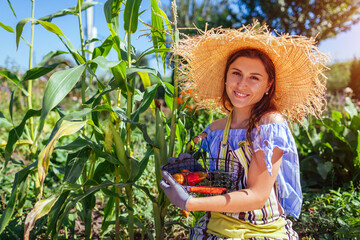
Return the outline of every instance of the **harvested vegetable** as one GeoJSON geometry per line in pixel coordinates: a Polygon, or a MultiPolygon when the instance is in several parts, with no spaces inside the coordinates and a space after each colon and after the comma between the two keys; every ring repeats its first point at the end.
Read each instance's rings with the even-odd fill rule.
{"type": "Polygon", "coordinates": [[[185,178],[187,185],[192,186],[193,186],[202,181],[207,177],[207,174],[202,172],[190,172],[186,174],[185,173],[185,178]]]}
{"type": "Polygon", "coordinates": [[[190,212],[189,212],[185,210],[180,209],[180,213],[185,217],[186,217],[186,218],[190,216],[190,212]]]}
{"type": "Polygon", "coordinates": [[[188,185],[187,190],[194,193],[198,193],[215,194],[221,194],[228,189],[221,187],[202,186],[193,186],[189,187],[188,185]]]}
{"type": "Polygon", "coordinates": [[[175,173],[177,174],[173,174],[172,176],[178,183],[183,184],[185,180],[184,175],[180,173],[175,173]]]}

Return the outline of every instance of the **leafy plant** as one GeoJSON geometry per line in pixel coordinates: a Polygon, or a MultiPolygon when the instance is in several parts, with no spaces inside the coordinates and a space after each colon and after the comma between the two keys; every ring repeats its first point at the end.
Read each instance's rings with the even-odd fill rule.
{"type": "Polygon", "coordinates": [[[354,239],[359,236],[360,198],[359,189],[355,187],[351,182],[345,187],[339,188],[336,190],[330,190],[326,193],[321,194],[317,193],[304,193],[304,202],[300,219],[292,219],[294,223],[294,229],[303,237],[313,237],[316,239],[354,239]]]}
{"type": "Polygon", "coordinates": [[[332,110],[331,117],[326,116],[321,120],[315,120],[311,117],[309,120],[303,119],[302,126],[294,124],[293,131],[300,156],[301,171],[303,182],[303,187],[338,187],[351,181],[357,184],[360,180],[360,115],[356,107],[353,103],[350,98],[346,97],[345,102],[344,111],[340,112],[336,110],[332,110]]]}
{"type": "MultiPolygon", "coordinates": [[[[159,7],[157,1],[151,1],[152,11],[152,23],[150,27],[154,42],[154,48],[146,51],[136,58],[135,49],[131,44],[131,35],[137,31],[140,13],[139,8],[142,1],[136,0],[121,1],[117,0],[108,0],[103,7],[110,34],[101,45],[95,48],[91,55],[92,59],[86,59],[85,50],[85,40],[82,33],[81,13],[90,3],[78,0],[76,6],[55,13],[39,19],[31,18],[20,20],[16,28],[16,40],[18,45],[21,38],[22,31],[27,22],[31,22],[33,27],[38,23],[51,33],[56,34],[69,52],[51,51],[39,65],[30,69],[20,78],[8,71],[1,74],[16,85],[9,103],[12,110],[13,97],[18,89],[31,96],[31,83],[26,90],[23,85],[48,73],[61,63],[44,65],[48,60],[60,54],[68,54],[75,60],[76,66],[68,65],[67,69],[55,72],[50,78],[43,94],[41,109],[28,109],[20,124],[12,128],[9,134],[4,154],[6,159],[5,166],[10,160],[17,143],[24,138],[30,139],[32,162],[27,166],[15,174],[12,192],[0,219],[0,233],[5,230],[15,213],[23,208],[23,199],[27,199],[27,187],[31,176],[35,181],[36,202],[25,218],[24,238],[28,239],[38,220],[47,216],[45,235],[50,235],[54,239],[58,237],[62,229],[73,228],[73,215],[68,213],[75,208],[85,227],[84,235],[87,240],[92,237],[92,215],[95,205],[97,193],[102,192],[106,200],[102,228],[103,235],[115,227],[115,239],[120,239],[120,226],[126,224],[129,238],[134,239],[134,225],[146,230],[144,226],[134,214],[134,186],[145,192],[159,209],[154,211],[157,238],[162,239],[164,235],[162,222],[166,213],[167,199],[160,189],[158,198],[153,197],[147,188],[136,183],[143,173],[153,152],[155,152],[157,177],[161,166],[168,157],[163,124],[164,117],[158,107],[156,111],[157,135],[154,140],[149,136],[146,124],[140,122],[140,116],[150,108],[155,109],[153,101],[158,87],[163,86],[170,97],[176,98],[162,81],[160,74],[154,69],[139,65],[141,58],[152,53],[159,53],[164,60],[168,49],[165,44],[165,30],[171,33],[170,22],[159,7]],[[80,53],[57,26],[47,20],[70,14],[76,15],[79,21],[81,48],[80,53]],[[65,150],[68,154],[61,171],[65,173],[54,175],[61,178],[55,191],[45,191],[48,175],[56,171],[53,156],[65,150]],[[58,105],[75,88],[77,82],[81,82],[81,104],[80,109],[63,109],[58,105]],[[135,158],[133,134],[136,128],[140,131],[146,147],[140,158],[135,158]],[[44,137],[43,132],[46,121],[52,112],[58,113],[58,118],[50,135],[44,137]],[[112,78],[108,83],[97,77],[98,66],[112,73],[112,78]],[[72,141],[65,145],[55,148],[56,144],[63,138],[72,135],[72,141]],[[86,96],[86,90],[94,79],[96,91],[90,96],[86,96]],[[110,61],[106,58],[112,48],[117,53],[118,61],[110,61]],[[119,25],[122,21],[126,35],[126,41],[119,36],[119,25]],[[136,89],[138,80],[142,82],[144,90],[136,89]],[[150,75],[157,81],[154,85],[150,81],[150,75]],[[35,128],[34,119],[39,119],[35,128]],[[124,207],[126,210],[125,214],[120,213],[124,207]],[[119,20],[122,12],[123,21],[119,20]],[[40,142],[45,142],[44,148],[40,142]]],[[[170,129],[170,141],[174,146],[177,117],[175,100],[170,129]]],[[[12,30],[8,26],[2,25],[5,30],[12,30]]]]}

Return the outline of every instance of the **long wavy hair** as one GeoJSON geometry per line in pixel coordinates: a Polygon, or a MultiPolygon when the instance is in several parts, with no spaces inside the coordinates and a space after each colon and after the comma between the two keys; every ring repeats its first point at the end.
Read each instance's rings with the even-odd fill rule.
{"type": "MultiPolygon", "coordinates": [[[[276,108],[272,101],[275,91],[275,67],[273,63],[269,57],[265,53],[261,51],[256,49],[249,48],[247,49],[242,49],[234,53],[228,58],[224,74],[225,83],[226,83],[227,73],[231,64],[239,57],[245,57],[249,58],[258,59],[262,62],[268,75],[268,82],[272,82],[271,86],[267,94],[265,94],[260,101],[256,103],[251,111],[249,120],[248,121],[248,126],[246,135],[246,139],[252,150],[253,147],[251,137],[251,133],[254,128],[258,128],[260,120],[266,113],[276,110],[276,108]]],[[[226,87],[224,87],[221,101],[223,106],[226,110],[230,112],[233,107],[228,96],[226,92],[226,87]]]]}

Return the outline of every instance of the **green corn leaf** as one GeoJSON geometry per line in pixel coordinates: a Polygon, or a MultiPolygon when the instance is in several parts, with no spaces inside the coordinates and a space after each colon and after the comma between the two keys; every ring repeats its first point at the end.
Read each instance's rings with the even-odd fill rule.
{"type": "Polygon", "coordinates": [[[10,123],[5,117],[1,111],[0,112],[0,128],[4,128],[11,127],[14,125],[10,123]]]}
{"type": "MultiPolygon", "coordinates": [[[[112,37],[110,36],[98,47],[94,48],[92,55],[93,60],[94,59],[100,56],[105,57],[107,56],[112,48],[113,43],[112,41],[112,37]]],[[[90,66],[91,69],[93,73],[95,73],[97,68],[97,66],[95,63],[91,63],[90,66]]]]}
{"type": "Polygon", "coordinates": [[[83,171],[84,167],[90,156],[92,152],[90,148],[84,148],[74,153],[68,154],[65,170],[64,178],[63,182],[64,181],[71,183],[76,183],[83,171]]]}
{"type": "Polygon", "coordinates": [[[149,159],[152,154],[153,154],[153,150],[152,148],[148,148],[148,149],[144,157],[138,164],[138,171],[137,175],[133,178],[132,178],[134,183],[135,182],[142,176],[142,175],[148,164],[149,159]]]}
{"type": "Polygon", "coordinates": [[[67,64],[64,62],[58,62],[60,63],[55,63],[50,65],[39,67],[35,67],[25,72],[25,73],[22,78],[22,81],[25,81],[39,78],[39,77],[43,76],[48,73],[55,69],[55,68],[61,64],[67,64]]]}
{"type": "Polygon", "coordinates": [[[101,231],[100,235],[102,239],[103,238],[105,234],[109,232],[113,228],[109,228],[110,224],[108,224],[108,221],[112,219],[114,215],[115,211],[115,197],[110,197],[106,204],[104,208],[104,215],[101,227],[101,231]]]}
{"type": "Polygon", "coordinates": [[[0,76],[4,77],[12,82],[16,85],[17,85],[16,90],[19,87],[26,96],[29,94],[27,92],[20,82],[19,77],[18,79],[17,75],[12,72],[4,70],[0,70],[0,76]]]}
{"type": "Polygon", "coordinates": [[[0,27],[1,27],[5,30],[12,33],[15,33],[14,29],[11,27],[6,25],[1,22],[0,23],[0,27]]]}
{"type": "Polygon", "coordinates": [[[7,0],[9,6],[14,16],[17,17],[15,12],[10,2],[10,0],[7,0]]]}
{"type": "Polygon", "coordinates": [[[34,20],[36,19],[30,18],[26,18],[21,20],[17,23],[16,28],[16,46],[18,49],[20,38],[22,34],[23,29],[26,23],[30,21],[34,20]]]}
{"type": "Polygon", "coordinates": [[[55,196],[48,199],[42,200],[40,200],[36,203],[34,207],[27,215],[24,226],[24,240],[28,240],[30,236],[30,232],[33,228],[34,227],[37,220],[42,217],[49,213],[49,212],[57,200],[59,198],[55,196]]]}
{"type": "MultiPolygon", "coordinates": [[[[154,49],[159,49],[163,47],[167,48],[166,47],[165,31],[163,18],[161,16],[161,10],[158,5],[158,1],[156,0],[151,0],[151,10],[152,8],[151,15],[151,33],[153,44],[154,49]]],[[[156,59],[158,63],[158,53],[156,53],[156,59]]],[[[162,63],[165,64],[165,62],[162,63]]]]}
{"type": "Polygon", "coordinates": [[[142,1],[140,0],[127,0],[126,3],[124,13],[124,30],[130,34],[136,32],[138,23],[139,8],[142,1]]]}
{"type": "Polygon", "coordinates": [[[56,226],[57,231],[59,231],[62,225],[62,224],[68,215],[71,210],[75,207],[77,203],[86,197],[97,192],[97,191],[113,186],[115,186],[119,188],[124,188],[130,184],[128,183],[113,183],[109,181],[106,181],[100,184],[96,185],[95,185],[87,189],[85,193],[80,193],[71,195],[68,199],[63,205],[63,210],[58,219],[57,224],[57,228],[56,226]]]}
{"type": "Polygon", "coordinates": [[[47,30],[53,33],[66,38],[59,27],[56,24],[39,20],[32,18],[26,18],[19,21],[16,26],[16,43],[17,49],[19,45],[19,41],[22,34],[23,29],[26,23],[30,21],[36,22],[40,24],[47,30]]]}
{"type": "Polygon", "coordinates": [[[42,67],[51,59],[62,54],[66,53],[68,52],[60,51],[53,51],[55,50],[51,51],[47,54],[45,56],[41,61],[40,63],[35,66],[36,67],[42,67]]]}
{"type": "Polygon", "coordinates": [[[52,138],[49,141],[46,146],[40,153],[38,157],[38,173],[40,184],[40,196],[42,196],[43,190],[43,184],[48,171],[49,164],[50,158],[53,152],[55,145],[59,139],[63,136],[64,136],[76,133],[86,124],[86,121],[77,122],[63,121],[61,124],[60,128],[57,130],[55,134],[52,134],[52,138]]]}
{"type": "Polygon", "coordinates": [[[7,203],[6,207],[2,214],[0,218],[0,234],[2,233],[8,224],[13,215],[15,209],[17,205],[18,198],[20,198],[23,193],[19,191],[19,187],[22,182],[26,181],[28,176],[35,168],[37,164],[37,162],[36,162],[23,169],[16,173],[15,176],[12,191],[10,198],[7,203]]]}
{"type": "Polygon", "coordinates": [[[166,105],[170,108],[171,112],[173,109],[174,93],[174,86],[169,83],[165,83],[167,82],[163,83],[165,84],[171,93],[171,95],[170,95],[167,93],[165,93],[165,101],[166,105]]]}
{"type": "Polygon", "coordinates": [[[157,86],[158,88],[159,84],[155,84],[155,85],[148,87],[145,90],[142,101],[140,105],[137,109],[136,111],[131,114],[131,120],[135,122],[138,122],[139,115],[147,110],[151,104],[156,105],[154,104],[154,100],[157,90],[157,86]]]}
{"type": "Polygon", "coordinates": [[[41,110],[33,110],[31,109],[26,112],[26,113],[20,124],[11,130],[10,130],[8,139],[7,144],[5,148],[5,158],[6,162],[5,165],[6,167],[6,163],[10,160],[11,155],[13,152],[14,146],[18,140],[19,140],[23,133],[25,126],[26,123],[29,118],[37,116],[40,116],[41,112],[41,110]]]}
{"type": "Polygon", "coordinates": [[[170,51],[172,49],[168,48],[158,48],[156,49],[152,49],[144,51],[140,54],[136,61],[136,62],[140,62],[141,59],[146,56],[150,54],[157,53],[166,53],[170,51]]]}
{"type": "Polygon", "coordinates": [[[61,30],[57,25],[53,23],[40,20],[37,20],[37,24],[38,23],[42,26],[47,30],[50,32],[51,32],[55,34],[66,38],[62,31],[61,30]]]}
{"type": "Polygon", "coordinates": [[[94,59],[89,61],[89,63],[95,63],[99,66],[104,69],[109,69],[114,67],[121,63],[121,61],[110,61],[103,57],[104,56],[99,56],[94,59]]]}
{"type": "Polygon", "coordinates": [[[79,65],[79,66],[69,69],[57,72],[53,74],[50,78],[47,86],[44,93],[44,98],[43,98],[41,114],[40,123],[38,134],[39,135],[44,125],[45,119],[48,113],[72,90],[78,80],[81,76],[85,68],[85,65],[79,65]]]}
{"type": "Polygon", "coordinates": [[[114,67],[110,69],[114,77],[116,85],[119,86],[122,91],[127,92],[129,87],[126,81],[126,64],[123,60],[121,63],[114,67]]]}
{"type": "Polygon", "coordinates": [[[124,2],[121,0],[107,0],[105,4],[104,5],[104,12],[107,24],[112,36],[114,36],[113,37],[117,35],[119,31],[119,15],[121,4],[124,2]]]}
{"type": "MultiPolygon", "coordinates": [[[[38,20],[49,22],[50,22],[55,18],[56,18],[68,15],[70,14],[75,15],[78,13],[78,5],[76,5],[73,7],[61,10],[49,15],[43,17],[38,20]]],[[[95,5],[101,3],[90,0],[86,0],[81,6],[82,11],[83,11],[95,5]]]]}
{"type": "Polygon", "coordinates": [[[142,132],[144,140],[150,145],[150,146],[155,147],[155,143],[152,141],[147,132],[147,127],[145,124],[138,122],[134,122],[127,118],[127,116],[124,110],[115,106],[111,108],[116,115],[121,121],[129,123],[137,127],[142,132]]]}

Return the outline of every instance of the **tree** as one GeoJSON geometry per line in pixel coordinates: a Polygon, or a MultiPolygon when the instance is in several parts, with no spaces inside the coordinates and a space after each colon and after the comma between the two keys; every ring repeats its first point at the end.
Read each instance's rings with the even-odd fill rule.
{"type": "Polygon", "coordinates": [[[178,0],[178,22],[187,27],[192,27],[193,23],[200,28],[203,29],[205,22],[209,22],[209,27],[217,26],[230,27],[239,27],[244,24],[250,24],[255,17],[261,22],[265,21],[269,25],[271,29],[275,29],[279,32],[283,32],[311,37],[316,37],[319,42],[326,39],[331,38],[342,32],[348,31],[352,26],[360,21],[360,1],[356,0],[346,0],[342,1],[334,0],[271,0],[267,1],[257,0],[231,0],[227,1],[219,0],[213,1],[205,0],[201,1],[189,0],[178,0]]]}
{"type": "Polygon", "coordinates": [[[355,57],[354,60],[352,62],[350,71],[350,81],[348,87],[350,87],[353,91],[354,97],[358,99],[360,99],[360,60],[357,60],[355,57]]]}

